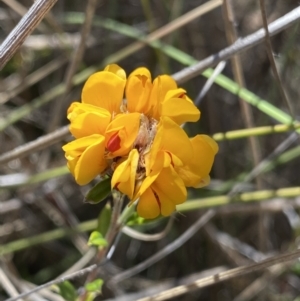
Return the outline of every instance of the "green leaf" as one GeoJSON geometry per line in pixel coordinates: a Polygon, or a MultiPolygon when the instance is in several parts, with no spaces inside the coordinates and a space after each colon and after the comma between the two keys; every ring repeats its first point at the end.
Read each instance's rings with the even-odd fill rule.
{"type": "Polygon", "coordinates": [[[94,292],[101,293],[102,286],[103,284],[103,280],[101,279],[97,279],[93,281],[86,284],[85,287],[86,291],[90,292],[94,292]]]}
{"type": "Polygon", "coordinates": [[[138,212],[134,212],[129,218],[126,223],[128,226],[141,225],[148,222],[147,221],[145,218],[140,217],[137,213],[138,212]]]}
{"type": "Polygon", "coordinates": [[[93,246],[104,247],[108,245],[107,241],[106,240],[102,235],[101,233],[97,231],[93,231],[90,236],[89,239],[88,244],[89,246],[93,246]]]}
{"type": "Polygon", "coordinates": [[[97,294],[93,292],[87,292],[86,296],[85,297],[85,301],[94,301],[94,300],[97,296],[99,294],[97,294]]]}
{"type": "Polygon", "coordinates": [[[110,204],[106,204],[106,205],[102,210],[98,217],[98,223],[97,230],[104,236],[106,235],[108,228],[110,224],[111,217],[111,213],[112,213],[110,204]]]}
{"type": "Polygon", "coordinates": [[[59,293],[65,300],[70,301],[76,301],[77,295],[76,289],[74,287],[69,281],[65,281],[59,284],[58,285],[59,289],[59,293]]]}
{"type": "Polygon", "coordinates": [[[85,202],[93,204],[96,204],[104,200],[111,192],[111,178],[105,178],[100,182],[95,185],[87,194],[85,198],[85,202]]]}

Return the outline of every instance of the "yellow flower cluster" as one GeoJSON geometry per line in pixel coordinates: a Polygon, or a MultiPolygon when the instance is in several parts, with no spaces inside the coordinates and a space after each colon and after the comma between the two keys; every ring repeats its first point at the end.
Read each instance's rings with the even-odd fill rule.
{"type": "Polygon", "coordinates": [[[127,79],[124,70],[117,65],[109,65],[102,71],[91,75],[85,84],[82,93],[82,103],[75,102],[69,107],[67,116],[70,121],[70,131],[76,139],[63,147],[70,171],[79,185],[84,185],[90,182],[98,175],[111,175],[111,187],[118,190],[129,197],[132,203],[138,199],[137,210],[138,214],[145,218],[154,218],[160,215],[169,216],[175,209],[177,204],[181,204],[186,200],[187,192],[186,187],[203,187],[209,183],[209,175],[218,147],[214,140],[205,135],[198,135],[190,139],[179,125],[189,121],[196,122],[200,117],[200,112],[187,96],[186,91],[178,87],[174,80],[168,75],[158,76],[152,83],[151,74],[147,68],[139,68],[133,71],[127,79]]]}

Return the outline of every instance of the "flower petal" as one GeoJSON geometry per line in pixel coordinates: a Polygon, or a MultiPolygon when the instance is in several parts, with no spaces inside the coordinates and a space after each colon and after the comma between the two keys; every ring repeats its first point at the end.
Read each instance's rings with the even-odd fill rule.
{"type": "Polygon", "coordinates": [[[194,187],[196,188],[201,188],[206,186],[209,185],[210,181],[210,177],[209,175],[201,179],[201,181],[197,184],[198,185],[194,187]]]}
{"type": "Polygon", "coordinates": [[[111,153],[107,156],[111,158],[119,156],[127,155],[132,148],[135,140],[137,136],[140,124],[140,113],[130,113],[126,114],[117,115],[115,119],[111,122],[107,128],[106,133],[106,147],[111,153]],[[110,149],[109,144],[110,146],[111,139],[116,139],[116,135],[118,137],[119,145],[119,149],[110,149]]]}
{"type": "Polygon", "coordinates": [[[184,181],[186,186],[191,186],[196,188],[204,186],[210,182],[208,176],[211,170],[215,155],[218,150],[218,145],[213,139],[208,136],[204,135],[198,135],[191,139],[190,139],[193,149],[193,155],[190,161],[186,166],[180,167],[174,167],[184,181]]]}
{"type": "Polygon", "coordinates": [[[82,103],[89,104],[96,106],[101,107],[107,110],[111,113],[115,112],[117,114],[120,110],[120,106],[122,102],[126,81],[125,78],[125,71],[116,65],[110,65],[106,67],[106,70],[99,72],[95,73],[89,77],[84,86],[82,92],[82,103]]]}
{"type": "Polygon", "coordinates": [[[171,77],[167,75],[162,75],[158,77],[153,81],[153,85],[149,100],[149,104],[151,108],[151,114],[155,119],[159,120],[159,118],[161,114],[161,106],[166,94],[169,90],[176,89],[177,85],[174,79],[171,77]]]}
{"type": "MultiPolygon", "coordinates": [[[[187,192],[183,181],[178,174],[177,174],[172,166],[163,169],[151,187],[157,194],[159,198],[163,212],[164,200],[167,200],[166,207],[167,208],[171,207],[168,204],[169,201],[175,205],[183,203],[186,199],[187,195],[187,192]]],[[[162,212],[163,216],[165,214],[162,212]]]]}
{"type": "Polygon", "coordinates": [[[70,127],[69,126],[70,131],[74,137],[79,138],[90,135],[95,134],[100,134],[104,135],[106,128],[109,123],[111,119],[111,114],[106,110],[102,108],[91,105],[75,102],[71,104],[68,110],[68,118],[71,122],[70,127]]]}
{"type": "Polygon", "coordinates": [[[107,71],[115,74],[121,78],[125,80],[126,80],[126,73],[119,65],[115,64],[110,64],[105,67],[104,71],[107,71]]]}
{"type": "Polygon", "coordinates": [[[190,141],[187,135],[182,128],[168,117],[162,117],[160,123],[159,123],[157,132],[150,151],[149,155],[145,157],[146,163],[147,174],[149,174],[155,163],[158,151],[162,150],[175,155],[183,164],[189,163],[193,152],[192,146],[190,141]]]}
{"type": "Polygon", "coordinates": [[[158,173],[157,170],[154,170],[144,179],[143,180],[141,183],[137,183],[136,188],[135,194],[134,195],[132,199],[132,203],[134,201],[143,195],[145,192],[152,184],[156,179],[158,176],[160,171],[160,169],[158,173]]]}
{"type": "Polygon", "coordinates": [[[127,108],[129,112],[138,112],[142,113],[147,114],[150,108],[150,104],[148,100],[149,98],[152,87],[152,82],[151,75],[148,69],[144,68],[138,68],[132,72],[129,77],[126,84],[126,89],[127,108]]]}
{"type": "Polygon", "coordinates": [[[162,215],[167,216],[171,214],[175,209],[177,204],[181,204],[185,201],[187,196],[187,192],[183,181],[175,171],[172,166],[162,169],[158,175],[151,176],[147,177],[141,187],[140,191],[140,199],[138,205],[138,213],[143,217],[148,216],[145,218],[154,218],[159,215],[158,208],[162,215]]]}
{"type": "Polygon", "coordinates": [[[76,181],[80,185],[84,185],[88,183],[104,170],[107,166],[106,160],[104,158],[105,142],[105,138],[101,135],[95,134],[90,136],[81,138],[73,141],[65,145],[63,149],[66,153],[65,155],[69,162],[68,166],[76,181]]]}
{"type": "Polygon", "coordinates": [[[158,202],[151,188],[148,188],[139,199],[137,207],[137,213],[142,217],[146,219],[152,219],[158,217],[160,213],[160,207],[158,202]]]}
{"type": "Polygon", "coordinates": [[[138,151],[134,148],[130,153],[128,159],[123,162],[119,165],[117,167],[114,172],[112,177],[111,184],[112,188],[116,188],[131,199],[133,198],[133,195],[135,187],[135,183],[136,173],[138,165],[139,155],[138,151]]]}
{"type": "Polygon", "coordinates": [[[186,122],[194,122],[200,119],[200,112],[191,100],[185,95],[185,90],[181,89],[174,90],[168,91],[162,104],[162,108],[161,115],[170,117],[174,121],[179,125],[186,122]]]}

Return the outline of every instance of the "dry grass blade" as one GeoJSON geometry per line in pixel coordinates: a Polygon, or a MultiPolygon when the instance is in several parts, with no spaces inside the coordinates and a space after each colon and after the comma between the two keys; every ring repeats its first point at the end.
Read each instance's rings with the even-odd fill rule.
{"type": "Polygon", "coordinates": [[[26,77],[21,82],[17,82],[16,85],[12,85],[7,87],[6,91],[2,92],[0,92],[0,104],[3,104],[23,91],[27,88],[36,83],[50,74],[59,68],[67,62],[67,59],[64,55],[53,60],[47,64],[43,66],[37,70],[33,72],[26,77]]]}
{"type": "MultiPolygon", "coordinates": [[[[225,26],[227,35],[227,39],[230,44],[234,44],[238,39],[237,31],[234,24],[236,23],[231,0],[224,0],[225,16],[225,21],[226,19],[225,26]]],[[[246,87],[243,69],[242,66],[240,57],[237,53],[237,55],[232,56],[231,60],[232,64],[233,72],[235,80],[241,88],[246,87]]],[[[253,115],[252,111],[251,106],[240,98],[239,99],[240,105],[243,118],[245,124],[248,129],[254,127],[253,115]]],[[[258,165],[261,159],[260,147],[258,141],[256,137],[249,137],[249,139],[254,166],[258,165]]],[[[261,181],[259,177],[257,177],[256,182],[258,189],[262,189],[262,185],[261,181]]]]}
{"type": "Polygon", "coordinates": [[[246,301],[251,300],[256,296],[260,294],[262,290],[263,290],[267,287],[269,282],[273,279],[281,275],[286,269],[286,265],[285,264],[281,264],[279,265],[273,266],[269,268],[269,271],[268,271],[254,281],[243,291],[236,297],[235,297],[233,301],[246,301]]]}
{"type": "MultiPolygon", "coordinates": [[[[232,44],[238,40],[238,36],[237,31],[235,26],[236,22],[233,9],[231,0],[224,0],[225,16],[225,22],[226,26],[227,40],[232,44]]],[[[245,88],[246,86],[244,74],[241,62],[240,54],[236,54],[231,59],[234,77],[235,80],[241,88],[245,88]]],[[[254,121],[252,109],[250,105],[244,101],[239,96],[239,102],[244,123],[247,128],[251,128],[255,126],[254,121]]],[[[254,167],[258,165],[261,160],[261,151],[259,143],[258,138],[254,136],[248,138],[251,151],[252,158],[254,167]]],[[[259,218],[258,233],[260,249],[264,250],[267,240],[265,236],[264,226],[264,222],[265,218],[263,214],[259,214],[259,218]]],[[[259,175],[255,179],[257,189],[263,189],[263,184],[262,179],[259,175]]]]}
{"type": "Polygon", "coordinates": [[[69,129],[68,125],[63,127],[53,132],[43,136],[35,140],[24,145],[22,145],[0,156],[0,165],[8,162],[14,159],[23,157],[33,152],[44,149],[55,143],[60,141],[70,135],[69,129]]]}
{"type": "Polygon", "coordinates": [[[26,10],[27,11],[25,7],[18,2],[14,0],[2,0],[2,2],[3,2],[7,5],[13,10],[18,13],[18,14],[22,16],[26,14],[26,10]]]}
{"type": "Polygon", "coordinates": [[[145,43],[149,43],[159,39],[173,32],[179,28],[191,22],[197,18],[222,5],[222,0],[211,0],[190,11],[175,20],[149,34],[144,42],[135,42],[124,48],[120,52],[114,53],[114,57],[118,57],[119,60],[145,47],[145,43]]]}
{"type": "MultiPolygon", "coordinates": [[[[294,258],[300,257],[300,252],[295,245],[300,234],[300,190],[298,178],[300,148],[295,142],[300,132],[300,124],[290,116],[271,71],[264,43],[272,36],[272,48],[280,55],[274,56],[286,95],[290,95],[295,114],[300,109],[297,77],[300,58],[299,48],[300,8],[290,1],[259,0],[266,5],[269,26],[264,11],[251,2],[227,0],[167,1],[58,1],[49,11],[55,0],[4,0],[0,9],[0,26],[3,30],[1,43],[8,36],[1,47],[0,104],[4,106],[0,118],[0,173],[0,251],[2,258],[0,265],[0,299],[7,300],[62,301],[65,297],[60,284],[68,280],[74,288],[72,300],[83,301],[105,299],[122,301],[180,299],[210,301],[222,299],[241,301],[256,299],[297,299],[300,285],[300,264],[294,258]],[[206,150],[196,149],[197,136],[184,145],[172,135],[160,138],[164,126],[149,119],[149,149],[142,149],[133,142],[139,154],[137,165],[150,165],[150,157],[158,155],[153,167],[171,165],[153,176],[145,169],[145,183],[139,176],[144,177],[144,166],[135,170],[135,162],[130,163],[130,189],[142,191],[149,183],[146,193],[157,188],[163,192],[162,202],[168,202],[167,195],[172,197],[172,203],[178,203],[175,185],[179,184],[182,197],[188,200],[175,207],[178,213],[174,221],[163,219],[145,220],[139,216],[141,202],[128,206],[115,189],[103,201],[93,205],[83,203],[84,195],[95,185],[110,193],[110,180],[131,158],[111,158],[107,148],[111,142],[105,138],[100,145],[84,145],[88,141],[109,135],[103,123],[105,112],[89,105],[102,106],[106,97],[112,99],[125,97],[131,107],[130,84],[133,88],[137,106],[154,101],[149,112],[163,114],[175,110],[156,107],[154,99],[163,92],[159,86],[167,77],[159,77],[153,85],[154,78],[163,73],[172,76],[195,104],[200,101],[201,121],[187,124],[187,136],[209,135],[218,142],[219,148],[211,173],[210,185],[199,190],[185,186],[198,164],[208,165],[206,150]],[[104,159],[113,164],[103,185],[99,176],[84,186],[76,184],[82,171],[84,176],[97,167],[104,148],[104,159]],[[103,84],[86,80],[95,73],[116,62],[127,74],[126,83],[121,73],[103,77],[103,84]],[[128,79],[134,69],[143,66],[149,69],[152,84],[142,75],[143,88],[128,79]],[[180,160],[189,154],[196,157],[179,162],[170,152],[162,163],[157,145],[171,145],[180,160]],[[258,137],[263,156],[253,161],[248,137],[258,137]],[[68,101],[79,100],[84,85],[83,106],[71,116],[67,114],[68,101]],[[265,238],[266,248],[262,248],[257,235],[260,212],[268,215],[260,229],[265,238]],[[90,296],[90,287],[103,281],[104,285],[101,296],[90,296]],[[253,117],[239,105],[239,98],[251,105],[253,117]],[[34,16],[28,9],[35,2],[41,9],[34,16]],[[263,181],[264,191],[253,183],[259,175],[263,181]],[[74,139],[66,125],[72,119],[74,139]],[[67,144],[65,157],[61,144],[67,144]],[[170,180],[164,172],[174,174],[170,180]],[[16,42],[8,35],[15,33],[16,42]],[[99,248],[92,243],[106,245],[99,248]],[[90,82],[93,92],[88,93],[90,82]],[[48,6],[48,12],[40,12],[48,6]],[[99,236],[98,243],[92,239],[99,236]],[[156,82],[159,88],[156,95],[156,82]]],[[[110,126],[119,122],[117,114],[126,112],[118,109],[107,117],[110,126]]],[[[164,213],[167,208],[155,196],[154,202],[164,213]]],[[[183,106],[175,112],[189,115],[183,106]]],[[[137,123],[137,136],[141,135],[141,123],[137,123]]],[[[167,103],[168,94],[157,102],[167,103]]],[[[258,153],[258,146],[253,144],[252,151],[258,153]]]]}
{"type": "Polygon", "coordinates": [[[5,290],[10,296],[15,297],[19,295],[18,291],[16,289],[8,277],[4,272],[0,266],[0,282],[2,286],[5,290]]]}
{"type": "Polygon", "coordinates": [[[280,77],[279,73],[277,69],[273,54],[272,46],[271,42],[270,35],[268,28],[268,24],[266,12],[265,8],[265,4],[264,0],[260,0],[259,3],[260,3],[260,7],[263,23],[264,28],[266,33],[265,38],[266,49],[271,66],[273,73],[279,89],[282,98],[287,106],[288,109],[291,116],[295,119],[295,116],[293,108],[284,90],[282,81],[280,77]]]}
{"type": "Polygon", "coordinates": [[[52,118],[48,128],[49,132],[53,131],[57,126],[62,117],[63,111],[63,106],[65,102],[65,99],[70,90],[72,86],[72,81],[73,77],[77,70],[78,66],[81,61],[84,54],[85,49],[86,45],[86,41],[90,32],[92,26],[92,22],[95,11],[97,4],[97,0],[89,0],[86,7],[85,20],[81,30],[80,42],[74,52],[73,57],[67,69],[64,81],[66,85],[64,93],[61,98],[56,101],[53,110],[52,114],[53,118],[52,118]]]}
{"type": "MultiPolygon", "coordinates": [[[[191,67],[185,68],[178,72],[173,74],[173,78],[179,83],[185,82],[193,78],[203,72],[207,68],[215,65],[221,61],[226,60],[230,58],[234,55],[256,45],[261,42],[262,42],[265,37],[265,29],[260,29],[254,33],[240,39],[230,46],[224,49],[217,53],[210,56],[196,64],[191,67]]],[[[271,23],[268,27],[270,36],[274,35],[295,23],[300,19],[300,8],[299,6],[282,17],[271,23]]]]}
{"type": "Polygon", "coordinates": [[[299,133],[295,132],[291,134],[282,142],[281,142],[269,156],[261,161],[258,165],[254,167],[242,181],[238,183],[233,186],[228,194],[228,195],[233,196],[240,191],[243,183],[246,183],[254,179],[259,175],[260,175],[266,166],[273,160],[291,146],[298,138],[299,133]]]}
{"type": "Polygon", "coordinates": [[[93,271],[107,262],[105,261],[98,265],[94,264],[86,268],[82,269],[81,270],[65,276],[61,277],[60,278],[46,283],[42,285],[36,287],[15,297],[10,298],[4,301],[14,301],[19,300],[41,290],[53,285],[61,283],[65,281],[81,277],[93,271]]]}
{"type": "Polygon", "coordinates": [[[13,29],[9,35],[0,46],[0,71],[12,56],[13,56],[23,43],[25,39],[38,25],[43,18],[56,2],[58,0],[37,0],[26,14],[20,21],[17,26],[13,29]]]}
{"type": "MultiPolygon", "coordinates": [[[[188,80],[196,76],[207,68],[212,66],[222,60],[230,58],[234,54],[241,52],[263,41],[265,34],[264,29],[260,29],[255,33],[238,40],[237,42],[230,46],[190,67],[186,68],[179,72],[173,74],[172,76],[179,84],[188,80]]],[[[29,104],[24,105],[22,108],[16,110],[5,119],[5,122],[0,122],[0,131],[1,131],[14,122],[25,116],[34,109],[38,108],[59,96],[65,91],[65,85],[61,84],[45,93],[40,97],[35,99],[29,104]]],[[[274,35],[279,32],[290,26],[295,22],[300,19],[300,7],[299,7],[270,24],[269,29],[271,35],[274,35]]],[[[97,67],[91,67],[77,74],[73,78],[73,84],[76,85],[81,83],[89,77],[93,73],[97,71],[97,67]]],[[[134,52],[136,50],[124,48],[121,55],[114,53],[113,55],[115,59],[121,60],[134,52]]],[[[148,43],[148,36],[144,41],[148,43]]],[[[111,58],[110,58],[108,63],[111,63],[111,58]]],[[[146,45],[143,43],[142,47],[146,45]]]]}
{"type": "Polygon", "coordinates": [[[207,13],[221,5],[222,5],[222,0],[210,0],[185,14],[179,17],[175,20],[155,31],[151,33],[148,37],[148,41],[153,41],[158,39],[168,34],[189,23],[195,19],[207,13]]]}
{"type": "Polygon", "coordinates": [[[117,283],[133,276],[139,273],[160,260],[168,255],[174,251],[181,246],[189,239],[204,225],[215,216],[215,210],[210,209],[189,228],[180,236],[175,240],[164,248],[143,262],[137,265],[132,268],[121,273],[112,278],[107,285],[111,284],[113,287],[117,283]]]}
{"type": "Polygon", "coordinates": [[[202,288],[221,282],[232,279],[237,277],[241,277],[250,273],[263,270],[274,265],[294,260],[300,257],[300,250],[298,250],[293,252],[273,257],[265,260],[259,263],[240,267],[236,268],[207,277],[198,280],[188,285],[182,285],[163,292],[154,296],[140,299],[137,301],[158,301],[167,300],[190,292],[193,290],[202,288]]]}
{"type": "MultiPolygon", "coordinates": [[[[199,228],[209,221],[215,214],[215,210],[209,210],[194,224],[182,235],[173,242],[150,258],[146,261],[141,264],[134,267],[134,268],[124,272],[118,275],[112,279],[112,283],[116,283],[134,275],[144,269],[166,256],[186,242],[195,232],[199,230],[199,228]]],[[[48,282],[42,285],[35,288],[28,292],[20,294],[19,296],[10,298],[5,301],[14,301],[24,297],[28,296],[33,293],[55,284],[61,283],[67,280],[73,279],[84,275],[88,273],[93,273],[96,269],[98,267],[105,264],[106,260],[105,260],[98,264],[94,264],[86,268],[65,276],[59,278],[59,279],[48,282]]]]}

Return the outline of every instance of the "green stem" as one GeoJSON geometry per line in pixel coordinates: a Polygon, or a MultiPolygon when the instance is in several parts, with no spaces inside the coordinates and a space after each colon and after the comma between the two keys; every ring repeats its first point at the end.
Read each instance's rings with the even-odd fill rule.
{"type": "Polygon", "coordinates": [[[119,218],[118,223],[121,224],[125,224],[127,221],[135,211],[135,205],[133,204],[129,206],[127,205],[124,209],[120,217],[119,218]]]}
{"type": "MultiPolygon", "coordinates": [[[[233,202],[239,202],[262,201],[277,197],[288,198],[292,198],[298,196],[300,193],[300,187],[292,187],[288,188],[284,188],[276,190],[266,190],[243,193],[233,197],[225,196],[217,196],[198,199],[194,199],[177,206],[177,210],[180,212],[184,212],[201,209],[205,209],[229,204],[233,202]]],[[[28,238],[22,239],[0,246],[0,255],[3,255],[17,251],[36,245],[65,237],[65,236],[80,232],[85,232],[94,230],[97,226],[97,219],[89,221],[79,224],[75,229],[63,228],[51,231],[28,238]]],[[[119,220],[125,221],[134,211],[134,205],[125,209],[119,220]]]]}
{"type": "Polygon", "coordinates": [[[252,136],[259,136],[277,133],[281,133],[298,129],[300,129],[300,123],[296,123],[294,124],[281,124],[273,126],[268,126],[258,127],[246,129],[237,130],[220,133],[213,134],[212,138],[216,140],[217,141],[229,140],[245,138],[252,136]]]}
{"type": "Polygon", "coordinates": [[[259,201],[266,200],[277,197],[290,198],[300,195],[300,187],[292,187],[290,188],[284,188],[276,190],[264,190],[244,193],[231,197],[227,195],[204,198],[191,200],[182,204],[177,206],[177,210],[181,212],[191,211],[192,210],[209,208],[228,204],[234,202],[240,202],[259,201]]]}
{"type": "Polygon", "coordinates": [[[77,233],[91,231],[97,227],[97,219],[85,222],[80,224],[76,227],[72,229],[73,228],[61,228],[31,237],[18,240],[8,243],[4,245],[0,245],[0,256],[5,254],[10,253],[24,249],[32,246],[62,238],[68,235],[72,235],[77,233]]]}

